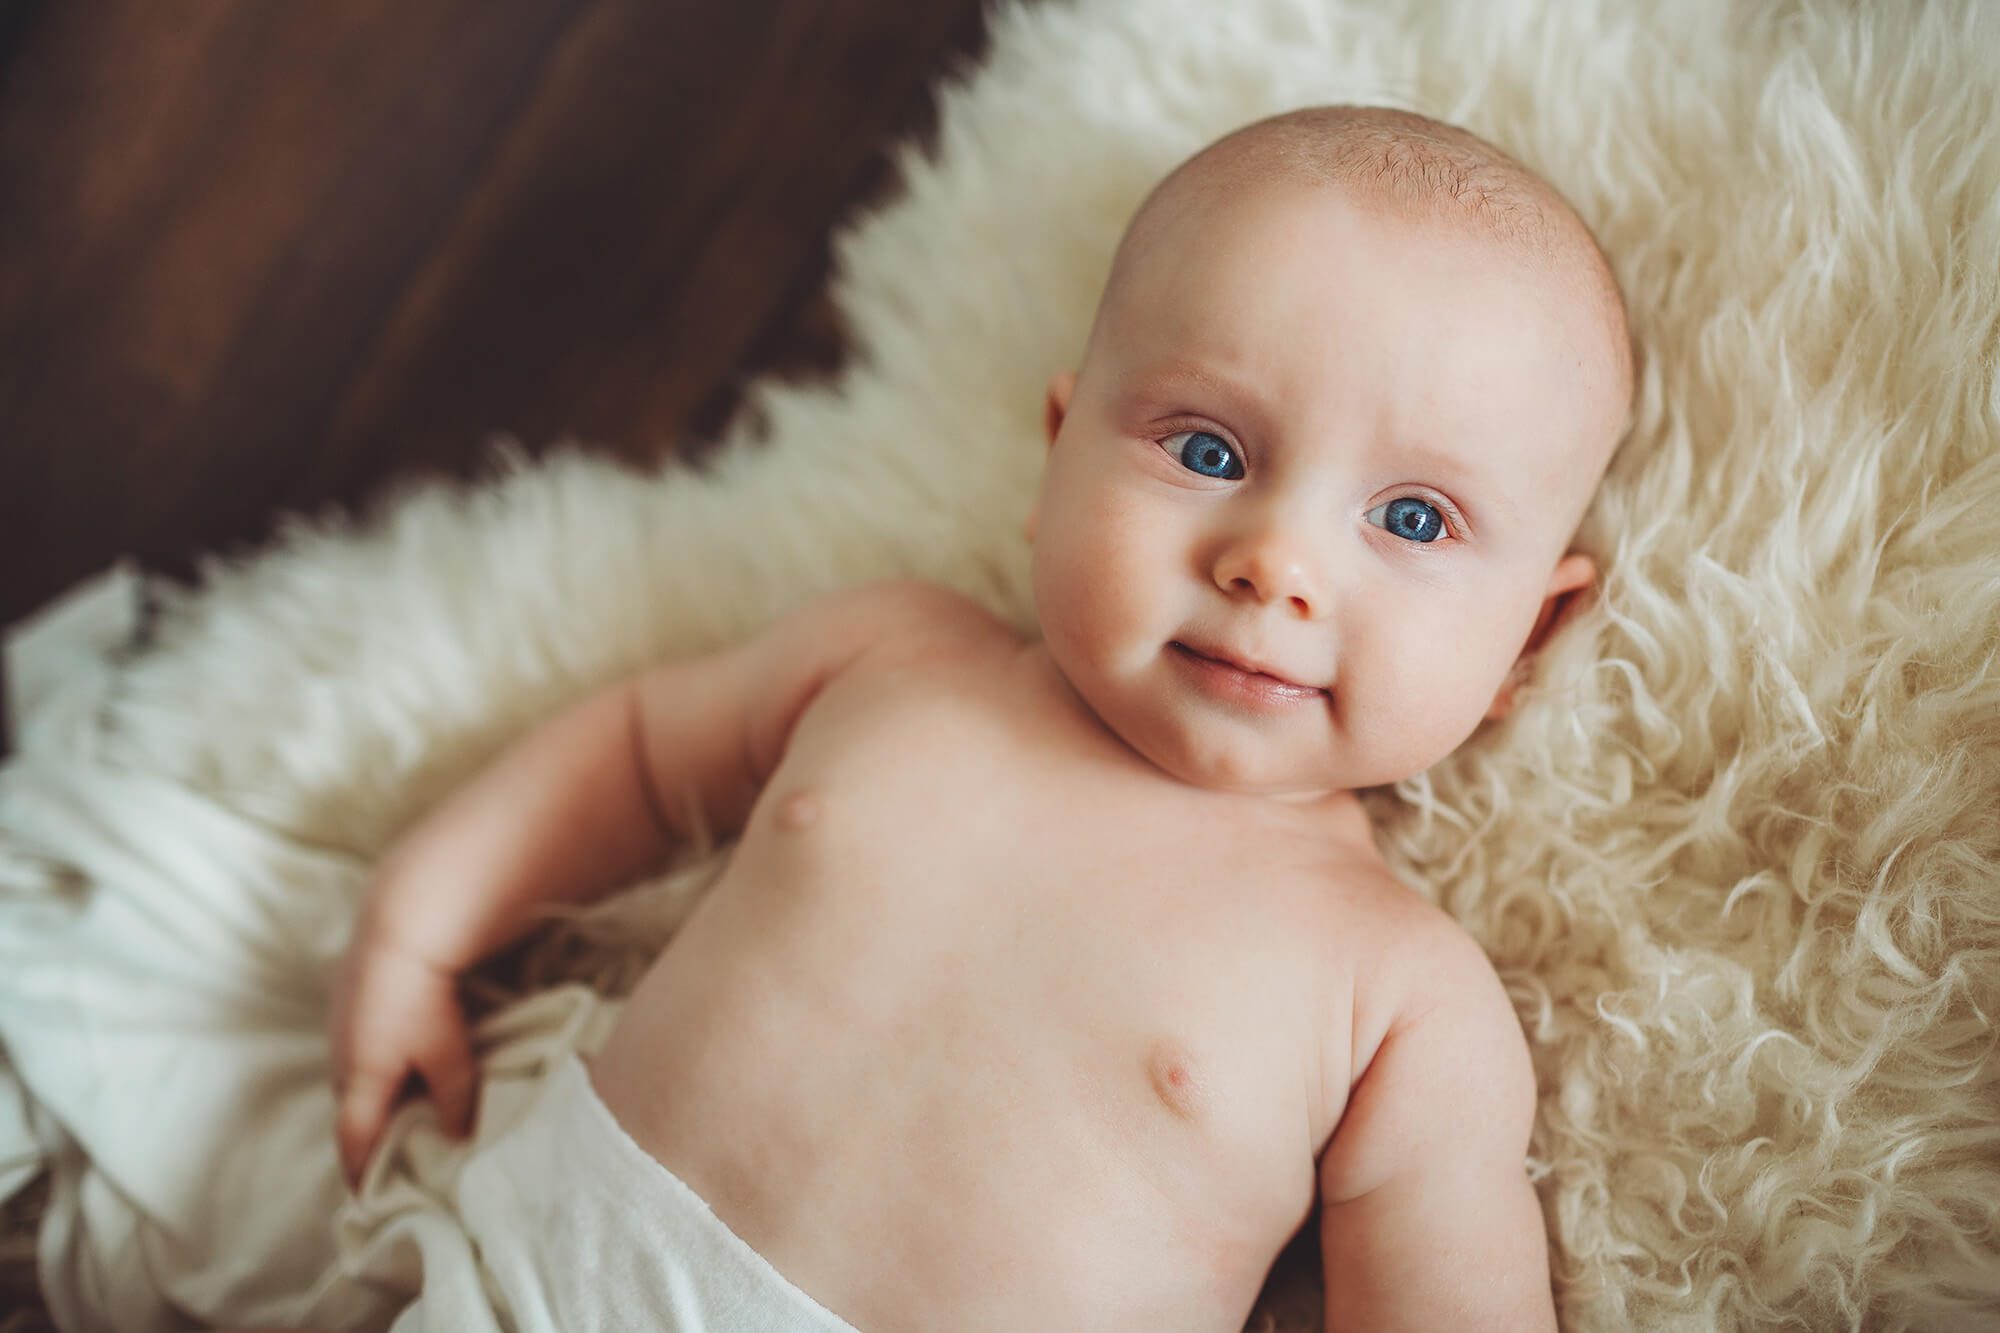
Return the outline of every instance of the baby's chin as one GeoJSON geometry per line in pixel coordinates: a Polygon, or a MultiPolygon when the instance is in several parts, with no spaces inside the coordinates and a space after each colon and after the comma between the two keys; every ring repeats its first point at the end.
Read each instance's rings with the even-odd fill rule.
{"type": "Polygon", "coordinates": [[[1106,719],[1108,725],[1133,749],[1164,775],[1184,785],[1225,795],[1307,802],[1324,799],[1346,790],[1327,773],[1300,774],[1279,756],[1259,752],[1258,747],[1238,739],[1223,744],[1188,735],[1175,720],[1142,715],[1121,726],[1120,720],[1106,719]]]}

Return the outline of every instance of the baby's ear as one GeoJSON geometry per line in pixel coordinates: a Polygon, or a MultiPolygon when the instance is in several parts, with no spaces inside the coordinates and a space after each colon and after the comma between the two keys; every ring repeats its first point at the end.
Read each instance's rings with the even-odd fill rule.
{"type": "Polygon", "coordinates": [[[1077,379],[1076,373],[1072,370],[1062,370],[1053,375],[1046,392],[1044,423],[1047,442],[1052,447],[1068,410],[1077,379]]]}
{"type": "Polygon", "coordinates": [[[1561,626],[1568,621],[1582,603],[1581,593],[1592,587],[1596,580],[1596,568],[1590,556],[1572,551],[1558,562],[1549,579],[1542,608],[1523,648],[1524,657],[1538,651],[1561,626]]]}
{"type": "Polygon", "coordinates": [[[1485,717],[1496,722],[1505,717],[1513,707],[1515,692],[1528,674],[1531,658],[1571,616],[1582,601],[1580,594],[1596,582],[1595,564],[1588,555],[1572,552],[1559,561],[1551,575],[1540,611],[1519,656],[1503,682],[1485,717]]]}

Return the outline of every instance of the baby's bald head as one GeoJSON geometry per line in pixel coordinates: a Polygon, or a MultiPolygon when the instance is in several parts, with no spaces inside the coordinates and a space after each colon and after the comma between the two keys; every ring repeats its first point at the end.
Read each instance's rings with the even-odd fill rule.
{"type": "Polygon", "coordinates": [[[1147,269],[1181,220],[1252,192],[1277,186],[1318,185],[1407,216],[1465,229],[1537,263],[1573,288],[1600,321],[1612,394],[1628,411],[1635,380],[1635,357],[1622,294],[1594,234],[1552,185],[1504,152],[1469,131],[1418,114],[1381,107],[1323,106],[1296,110],[1253,123],[1221,138],[1183,163],[1151,191],[1128,224],[1113,261],[1091,334],[1092,341],[1116,314],[1122,289],[1147,269]]]}

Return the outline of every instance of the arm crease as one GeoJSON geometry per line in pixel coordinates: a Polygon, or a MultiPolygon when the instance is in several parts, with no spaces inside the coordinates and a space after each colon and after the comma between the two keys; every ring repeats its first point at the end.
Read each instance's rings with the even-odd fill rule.
{"type": "Polygon", "coordinates": [[[627,710],[628,734],[632,759],[644,803],[661,836],[670,843],[679,836],[665,815],[647,755],[645,741],[643,691],[635,684],[628,688],[627,710]]]}

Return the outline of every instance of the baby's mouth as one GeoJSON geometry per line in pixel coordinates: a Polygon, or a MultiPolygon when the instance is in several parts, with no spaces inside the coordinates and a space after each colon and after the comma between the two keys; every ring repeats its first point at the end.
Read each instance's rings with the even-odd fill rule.
{"type": "Polygon", "coordinates": [[[1325,694],[1324,689],[1296,681],[1286,676],[1235,660],[1219,649],[1204,651],[1181,641],[1170,641],[1170,647],[1191,659],[1224,667],[1265,688],[1301,697],[1325,694]]]}

